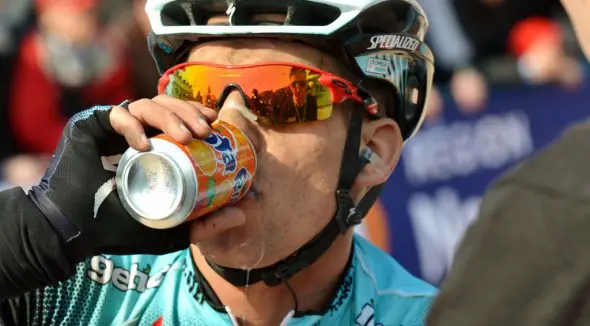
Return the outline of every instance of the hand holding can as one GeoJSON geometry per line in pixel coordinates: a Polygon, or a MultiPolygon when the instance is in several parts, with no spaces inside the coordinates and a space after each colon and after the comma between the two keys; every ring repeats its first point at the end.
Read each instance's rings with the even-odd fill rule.
{"type": "Polygon", "coordinates": [[[160,229],[171,228],[185,222],[193,220],[223,207],[237,202],[243,198],[250,188],[257,164],[255,150],[248,138],[237,128],[223,121],[217,121],[212,124],[213,134],[202,140],[193,138],[186,146],[163,134],[150,139],[151,149],[144,153],[131,148],[125,152],[118,166],[116,179],[120,198],[127,211],[139,222],[149,227],[160,229]]]}

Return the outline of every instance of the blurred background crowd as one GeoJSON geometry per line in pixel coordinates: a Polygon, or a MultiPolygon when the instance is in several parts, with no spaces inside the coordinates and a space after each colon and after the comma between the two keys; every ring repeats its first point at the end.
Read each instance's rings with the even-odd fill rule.
{"type": "MultiPolygon", "coordinates": [[[[466,216],[471,216],[479,203],[445,183],[460,175],[462,182],[477,182],[476,192],[483,192],[485,187],[505,166],[496,164],[492,175],[478,181],[477,166],[470,170],[452,160],[472,161],[489,169],[505,151],[516,158],[500,162],[512,164],[537,150],[541,142],[530,141],[513,126],[533,123],[530,117],[523,119],[521,113],[494,109],[491,102],[504,103],[523,96],[535,98],[555,92],[575,97],[587,90],[585,80],[588,70],[570,26],[558,0],[419,0],[428,14],[431,24],[428,41],[436,57],[435,89],[431,97],[426,132],[405,150],[401,170],[395,173],[408,187],[419,188],[421,197],[396,196],[396,191],[386,191],[376,212],[386,220],[372,217],[371,221],[380,221],[376,231],[393,230],[395,240],[386,241],[387,235],[373,234],[411,271],[434,283],[439,281],[452,260],[452,251],[471,217],[464,218],[461,222],[448,222],[449,227],[439,227],[444,217],[425,217],[437,213],[467,211],[466,216]],[[414,233],[413,249],[405,246],[405,232],[400,227],[414,233]],[[474,131],[480,125],[481,132],[462,132],[461,121],[467,121],[474,131]],[[484,119],[488,110],[501,114],[503,120],[484,119]],[[518,89],[520,93],[505,95],[494,91],[504,89],[518,89]],[[435,257],[423,253],[443,248],[450,247],[435,257]],[[389,202],[403,208],[398,212],[388,211],[389,202]],[[428,258],[403,258],[412,249],[419,256],[428,258]],[[441,261],[439,271],[424,260],[441,261]],[[443,129],[446,136],[454,138],[451,142],[440,136],[443,129]],[[397,222],[406,215],[410,223],[397,222]],[[480,147],[494,145],[491,151],[480,147]],[[437,154],[426,155],[426,148],[437,154]],[[498,126],[498,134],[489,126],[498,126]],[[465,154],[476,159],[467,160],[465,154]]],[[[68,118],[79,111],[97,104],[117,104],[124,100],[155,96],[158,73],[147,50],[146,37],[149,27],[144,11],[145,0],[0,0],[0,188],[18,185],[27,188],[36,183],[44,172],[68,118]]],[[[551,108],[537,108],[540,115],[550,111],[559,117],[561,108],[560,101],[553,101],[551,108]]]]}
{"type": "Polygon", "coordinates": [[[37,182],[44,171],[61,135],[62,130],[70,117],[77,112],[97,104],[117,104],[126,99],[155,96],[158,76],[155,66],[147,50],[146,37],[149,27],[144,11],[145,0],[0,0],[0,112],[0,157],[1,163],[0,178],[5,186],[18,185],[26,188],[37,182]]]}
{"type": "MultiPolygon", "coordinates": [[[[433,49],[437,63],[436,84],[449,84],[451,94],[459,109],[466,114],[485,109],[490,85],[501,84],[506,85],[518,83],[537,84],[558,84],[565,88],[575,90],[583,81],[584,73],[578,59],[581,53],[570,24],[558,0],[421,0],[431,22],[429,33],[429,43],[433,49]]],[[[430,117],[437,117],[443,108],[438,89],[430,105],[430,117]]]]}

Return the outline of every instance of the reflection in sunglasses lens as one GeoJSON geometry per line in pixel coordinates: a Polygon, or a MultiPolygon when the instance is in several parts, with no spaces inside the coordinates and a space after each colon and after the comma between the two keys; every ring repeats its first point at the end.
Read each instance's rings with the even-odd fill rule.
{"type": "Polygon", "coordinates": [[[295,88],[301,88],[305,87],[305,81],[295,81],[291,83],[291,86],[295,88]]]}
{"type": "Polygon", "coordinates": [[[173,72],[166,88],[166,94],[185,100],[195,101],[211,108],[216,108],[219,95],[228,84],[233,83],[239,84],[245,94],[248,108],[259,118],[258,123],[273,125],[286,125],[327,119],[332,114],[332,98],[330,88],[318,81],[322,74],[304,69],[297,70],[297,74],[292,73],[292,67],[285,66],[259,67],[255,70],[248,69],[229,71],[225,69],[199,66],[189,66],[173,72]]]}

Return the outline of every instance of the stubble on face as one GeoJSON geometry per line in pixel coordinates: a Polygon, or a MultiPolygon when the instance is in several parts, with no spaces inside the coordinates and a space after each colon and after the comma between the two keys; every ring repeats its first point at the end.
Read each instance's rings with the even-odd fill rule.
{"type": "MultiPolygon", "coordinates": [[[[333,115],[328,120],[284,127],[271,127],[251,125],[259,136],[261,149],[258,155],[258,171],[255,177],[255,184],[262,194],[259,198],[246,200],[238,205],[246,213],[247,221],[243,227],[229,230],[214,239],[200,244],[201,251],[209,259],[220,265],[235,268],[268,266],[288,256],[314,237],[329,222],[335,211],[335,194],[348,122],[348,112],[336,106],[333,115]]],[[[192,50],[188,61],[207,62],[224,65],[236,65],[266,62],[288,62],[312,66],[337,74],[338,64],[320,51],[298,43],[264,39],[227,39],[200,44],[192,50]]]]}

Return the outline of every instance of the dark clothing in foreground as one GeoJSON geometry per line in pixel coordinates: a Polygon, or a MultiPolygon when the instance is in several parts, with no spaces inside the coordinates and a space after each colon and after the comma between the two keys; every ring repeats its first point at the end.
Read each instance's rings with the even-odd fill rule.
{"type": "MultiPolygon", "coordinates": [[[[76,262],[69,262],[63,250],[59,237],[45,217],[37,207],[26,195],[21,188],[0,191],[0,299],[16,296],[28,291],[69,278],[74,271],[76,262]]],[[[0,325],[4,325],[8,322],[0,319],[0,325]]]]}
{"type": "Polygon", "coordinates": [[[442,287],[441,293],[434,305],[427,324],[434,326],[509,326],[590,325],[590,122],[585,122],[570,129],[559,139],[542,152],[501,178],[486,194],[477,222],[469,229],[456,255],[454,266],[442,287]]]}

